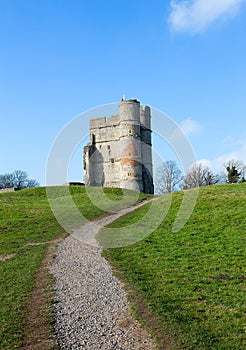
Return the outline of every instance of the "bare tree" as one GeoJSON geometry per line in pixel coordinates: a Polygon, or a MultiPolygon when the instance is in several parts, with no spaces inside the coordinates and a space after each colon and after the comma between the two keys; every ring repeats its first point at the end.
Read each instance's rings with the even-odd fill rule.
{"type": "Polygon", "coordinates": [[[0,175],[0,188],[10,188],[14,187],[14,174],[12,173],[6,173],[8,174],[0,175]]]}
{"type": "Polygon", "coordinates": [[[27,187],[28,177],[28,176],[27,172],[20,170],[16,170],[13,172],[14,178],[14,187],[18,190],[19,190],[23,188],[27,187]]]}
{"type": "Polygon", "coordinates": [[[170,161],[163,162],[157,170],[156,175],[155,189],[158,194],[163,194],[172,192],[177,190],[183,179],[182,173],[175,161],[169,160],[170,161]]]}
{"type": "Polygon", "coordinates": [[[213,174],[211,170],[207,167],[203,165],[199,163],[192,166],[192,167],[187,173],[184,178],[184,189],[189,189],[203,186],[207,186],[215,184],[219,182],[219,175],[217,175],[213,174]]]}
{"type": "Polygon", "coordinates": [[[33,179],[28,179],[26,184],[26,188],[32,188],[39,187],[40,185],[37,180],[33,179]]]}
{"type": "Polygon", "coordinates": [[[214,174],[209,168],[205,167],[204,170],[206,169],[208,171],[205,171],[204,176],[204,186],[208,186],[216,184],[220,182],[220,175],[218,174],[214,174]]]}
{"type": "Polygon", "coordinates": [[[12,173],[8,174],[0,175],[0,188],[10,188],[14,187],[17,191],[18,190],[25,188],[38,187],[39,183],[35,180],[31,179],[28,178],[28,176],[27,172],[20,170],[16,170],[12,173]]]}

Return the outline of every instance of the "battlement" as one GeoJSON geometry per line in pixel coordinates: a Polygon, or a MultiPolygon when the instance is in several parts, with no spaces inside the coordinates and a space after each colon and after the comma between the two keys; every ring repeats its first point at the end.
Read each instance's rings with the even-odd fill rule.
{"type": "Polygon", "coordinates": [[[140,102],[136,99],[127,99],[129,100],[122,99],[120,103],[126,103],[127,104],[136,103],[140,104],[140,102]]]}
{"type": "Polygon", "coordinates": [[[120,121],[119,115],[114,115],[108,118],[108,123],[110,126],[114,125],[118,125],[120,121]]]}
{"type": "Polygon", "coordinates": [[[98,117],[100,118],[96,118],[90,119],[90,129],[98,128],[104,126],[106,123],[106,117],[98,117]]]}
{"type": "Polygon", "coordinates": [[[108,118],[108,119],[105,117],[94,118],[90,120],[90,130],[100,128],[107,127],[111,126],[118,125],[120,121],[119,119],[119,115],[114,115],[108,118]]]}

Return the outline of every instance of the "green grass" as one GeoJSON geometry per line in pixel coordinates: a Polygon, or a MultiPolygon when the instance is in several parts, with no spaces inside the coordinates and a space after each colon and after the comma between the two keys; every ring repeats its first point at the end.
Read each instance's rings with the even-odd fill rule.
{"type": "MultiPolygon", "coordinates": [[[[33,242],[46,242],[59,236],[63,230],[55,218],[50,207],[46,194],[46,188],[37,188],[19,191],[11,193],[4,193],[0,194],[0,255],[4,255],[16,252],[21,252],[26,243],[33,242]]],[[[104,192],[111,201],[103,210],[97,207],[103,202],[100,188],[90,188],[89,191],[93,193],[93,198],[95,198],[96,205],[93,204],[87,194],[85,187],[63,187],[52,187],[47,189],[50,199],[57,203],[63,217],[67,219],[71,227],[77,226],[83,222],[84,218],[71,215],[70,208],[68,201],[68,193],[70,192],[75,206],[87,220],[92,220],[99,216],[105,215],[107,211],[112,211],[120,209],[122,207],[126,207],[131,200],[132,191],[129,191],[124,201],[120,201],[121,205],[117,205],[117,198],[122,199],[122,189],[104,189],[104,192]]],[[[150,196],[141,193],[138,200],[141,201],[150,197],[150,196]]]]}
{"type": "Polygon", "coordinates": [[[18,349],[24,339],[23,327],[25,316],[25,308],[28,302],[28,296],[34,286],[34,277],[40,266],[46,248],[45,244],[41,246],[36,246],[28,249],[25,254],[17,255],[7,261],[0,263],[0,290],[1,300],[0,323],[0,349],[18,349]]]}
{"type": "MultiPolygon", "coordinates": [[[[246,304],[245,300],[246,282],[246,272],[245,268],[246,260],[246,184],[236,184],[234,185],[223,185],[201,188],[196,206],[187,224],[179,232],[173,233],[172,226],[183,196],[182,192],[173,194],[172,204],[165,219],[153,233],[139,242],[126,247],[107,249],[104,254],[119,273],[133,288],[135,292],[135,300],[143,301],[158,324],[159,342],[164,338],[162,334],[168,332],[175,343],[177,349],[210,349],[217,350],[246,349],[246,304]]],[[[137,221],[145,215],[147,209],[143,207],[114,222],[111,227],[119,228],[137,221]]],[[[147,225],[152,225],[165,207],[167,200],[165,196],[157,201],[156,212],[147,225]]],[[[107,245],[110,238],[103,228],[101,241],[107,245]]],[[[131,231],[138,230],[138,225],[132,226],[131,231]]],[[[143,231],[148,227],[143,225],[143,231]]]]}
{"type": "MultiPolygon", "coordinates": [[[[132,191],[127,191],[127,195],[119,189],[107,189],[93,188],[87,189],[84,187],[53,187],[49,188],[43,188],[29,189],[11,193],[0,193],[0,256],[4,256],[13,253],[17,254],[10,259],[0,262],[1,297],[0,320],[0,349],[17,349],[21,346],[23,339],[23,329],[28,297],[35,284],[36,275],[40,267],[47,248],[47,244],[39,246],[31,246],[26,244],[31,243],[49,242],[58,237],[64,236],[64,228],[60,226],[53,214],[47,198],[47,192],[50,201],[54,205],[53,209],[58,210],[64,219],[67,227],[70,228],[80,225],[85,219],[92,220],[102,215],[106,215],[107,211],[112,211],[127,206],[135,195],[132,191]],[[77,213],[70,212],[72,202],[77,209],[77,213]],[[105,207],[105,196],[109,203],[105,207]],[[96,206],[91,202],[90,197],[95,201],[96,206]],[[97,208],[99,204],[103,208],[97,208]],[[88,196],[86,190],[90,191],[88,196]],[[83,217],[77,214],[82,213],[83,217]]],[[[150,197],[141,193],[137,201],[141,201],[150,197]]]]}

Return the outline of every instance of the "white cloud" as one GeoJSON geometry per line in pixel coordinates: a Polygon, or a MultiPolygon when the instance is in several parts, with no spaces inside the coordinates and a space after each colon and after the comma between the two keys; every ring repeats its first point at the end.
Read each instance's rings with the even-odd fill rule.
{"type": "Polygon", "coordinates": [[[193,134],[197,133],[201,131],[201,125],[196,121],[192,119],[187,119],[183,121],[182,121],[180,125],[180,127],[182,130],[185,136],[191,136],[189,135],[193,134]]]}
{"type": "Polygon", "coordinates": [[[169,18],[169,24],[173,31],[180,32],[187,32],[196,33],[204,30],[212,23],[218,20],[226,20],[235,16],[239,11],[241,6],[246,0],[181,0],[183,1],[171,0],[171,12],[169,18]]]}
{"type": "Polygon", "coordinates": [[[246,164],[246,141],[245,139],[243,140],[239,140],[234,142],[234,148],[231,152],[225,153],[215,158],[210,160],[206,159],[202,159],[197,162],[201,163],[208,167],[215,172],[219,172],[224,170],[224,164],[225,164],[230,160],[236,160],[240,161],[244,164],[246,164]]]}
{"type": "Polygon", "coordinates": [[[175,142],[178,140],[183,140],[185,136],[188,140],[188,138],[190,135],[199,133],[202,129],[201,125],[196,121],[192,119],[185,119],[180,123],[178,127],[174,129],[170,136],[170,140],[173,142],[175,142]]]}

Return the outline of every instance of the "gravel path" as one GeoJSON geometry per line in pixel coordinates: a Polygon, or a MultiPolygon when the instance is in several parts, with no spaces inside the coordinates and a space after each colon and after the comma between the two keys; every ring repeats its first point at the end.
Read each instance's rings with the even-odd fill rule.
{"type": "Polygon", "coordinates": [[[125,292],[120,283],[112,274],[111,268],[107,262],[101,255],[101,249],[94,238],[100,227],[109,223],[127,212],[134,210],[137,207],[123,210],[118,213],[96,221],[93,223],[87,223],[76,230],[58,246],[57,255],[51,268],[51,271],[56,279],[55,287],[57,299],[55,305],[55,331],[58,343],[61,349],[97,349],[114,350],[155,349],[154,344],[147,333],[139,327],[139,324],[130,316],[130,307],[127,301],[125,292]]]}

